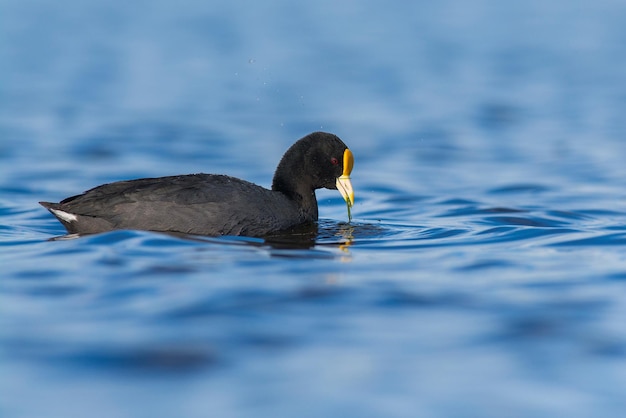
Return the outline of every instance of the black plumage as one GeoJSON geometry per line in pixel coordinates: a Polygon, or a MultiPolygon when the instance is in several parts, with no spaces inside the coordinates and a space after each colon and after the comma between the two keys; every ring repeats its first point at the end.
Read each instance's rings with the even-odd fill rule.
{"type": "Polygon", "coordinates": [[[338,189],[350,207],[354,198],[349,177],[353,162],[352,154],[345,144],[334,134],[315,132],[299,140],[287,150],[277,167],[270,190],[249,182],[225,175],[196,174],[121,181],[98,186],[82,194],[67,198],[58,203],[39,202],[60,220],[69,233],[88,234],[120,229],[144,230],[217,236],[226,235],[263,236],[318,219],[318,208],[314,190],[321,188],[338,189]]]}

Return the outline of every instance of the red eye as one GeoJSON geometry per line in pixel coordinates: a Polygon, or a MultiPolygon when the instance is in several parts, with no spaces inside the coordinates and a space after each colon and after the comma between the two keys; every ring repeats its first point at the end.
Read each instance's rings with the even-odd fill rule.
{"type": "Polygon", "coordinates": [[[330,160],[333,165],[338,165],[339,162],[337,158],[333,157],[332,156],[331,160],[330,160]]]}

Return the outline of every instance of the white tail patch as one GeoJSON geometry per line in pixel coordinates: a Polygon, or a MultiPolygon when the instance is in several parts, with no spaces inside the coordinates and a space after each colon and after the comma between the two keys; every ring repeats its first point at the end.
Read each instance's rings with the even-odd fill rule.
{"type": "Polygon", "coordinates": [[[60,219],[66,222],[73,222],[77,221],[77,216],[73,214],[61,210],[55,209],[50,209],[51,212],[60,219]]]}

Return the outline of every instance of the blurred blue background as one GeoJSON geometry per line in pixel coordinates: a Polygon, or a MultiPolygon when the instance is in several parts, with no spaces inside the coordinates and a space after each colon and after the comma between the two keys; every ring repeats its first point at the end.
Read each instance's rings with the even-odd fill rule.
{"type": "Polygon", "coordinates": [[[626,197],[626,4],[622,1],[323,1],[138,1],[130,3],[95,1],[1,0],[0,11],[0,415],[4,417],[309,416],[384,417],[621,416],[626,406],[626,197]],[[309,248],[238,238],[183,239],[145,232],[120,231],[67,241],[48,241],[65,233],[62,226],[36,202],[56,201],[102,183],[131,178],[200,172],[231,174],[268,187],[280,156],[295,140],[317,129],[337,133],[354,152],[355,219],[348,225],[343,199],[334,191],[318,191],[321,221],[318,236],[309,248]]]}

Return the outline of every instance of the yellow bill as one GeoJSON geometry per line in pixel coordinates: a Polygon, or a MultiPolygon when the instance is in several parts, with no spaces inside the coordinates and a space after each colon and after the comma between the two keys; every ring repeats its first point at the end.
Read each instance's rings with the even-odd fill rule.
{"type": "Polygon", "coordinates": [[[354,192],[351,184],[350,177],[351,172],[354,164],[354,160],[352,152],[348,149],[345,149],[343,157],[343,172],[341,176],[336,180],[336,184],[337,188],[346,202],[347,206],[349,221],[351,221],[351,208],[354,202],[354,192]]]}

